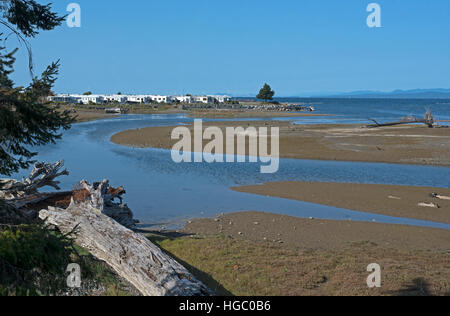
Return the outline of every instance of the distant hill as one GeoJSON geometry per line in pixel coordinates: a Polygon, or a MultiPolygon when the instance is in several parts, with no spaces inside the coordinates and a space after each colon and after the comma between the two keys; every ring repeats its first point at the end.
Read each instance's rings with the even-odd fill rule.
{"type": "Polygon", "coordinates": [[[369,91],[358,91],[352,92],[333,95],[329,95],[323,96],[329,98],[383,98],[412,99],[450,99],[450,89],[416,89],[412,90],[396,90],[391,92],[369,91]]]}

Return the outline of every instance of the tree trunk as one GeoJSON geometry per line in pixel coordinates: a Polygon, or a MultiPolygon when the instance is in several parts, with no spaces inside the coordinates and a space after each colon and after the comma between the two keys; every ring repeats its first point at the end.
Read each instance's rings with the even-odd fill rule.
{"type": "Polygon", "coordinates": [[[66,210],[51,207],[47,210],[42,210],[39,215],[47,223],[56,226],[64,234],[73,233],[76,243],[90,251],[92,255],[104,261],[109,265],[121,276],[130,282],[145,296],[197,296],[214,295],[210,290],[187,271],[184,267],[164,253],[146,238],[124,227],[102,213],[100,209],[95,208],[90,202],[78,203],[73,202],[66,210]]]}

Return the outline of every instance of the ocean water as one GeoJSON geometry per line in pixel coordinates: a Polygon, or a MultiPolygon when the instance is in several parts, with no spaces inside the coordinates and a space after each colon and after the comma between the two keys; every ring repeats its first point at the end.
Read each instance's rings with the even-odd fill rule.
{"type": "MultiPolygon", "coordinates": [[[[162,223],[176,225],[193,218],[214,216],[221,213],[251,210],[263,211],[297,216],[330,219],[369,221],[397,224],[402,224],[450,229],[450,225],[446,224],[377,215],[302,202],[236,192],[231,190],[231,186],[260,184],[271,181],[287,181],[291,180],[308,181],[347,182],[449,187],[450,168],[406,165],[348,162],[281,159],[279,172],[272,175],[259,173],[260,164],[242,163],[223,164],[219,163],[187,163],[177,164],[171,161],[170,150],[133,148],[112,144],[109,137],[120,131],[151,126],[168,126],[190,123],[193,119],[180,115],[124,115],[120,117],[92,122],[76,124],[55,144],[37,148],[39,161],[53,162],[63,158],[71,175],[61,178],[61,189],[68,190],[83,178],[91,182],[109,178],[113,186],[124,186],[127,191],[126,200],[138,219],[150,225],[162,223]]],[[[23,171],[16,176],[26,175],[29,171],[23,171]]],[[[319,109],[325,113],[330,111],[319,109]]]]}
{"type": "MultiPolygon", "coordinates": [[[[380,122],[386,122],[395,121],[407,116],[412,115],[422,118],[427,110],[430,109],[436,118],[440,120],[450,120],[450,100],[442,99],[353,99],[299,98],[280,98],[276,101],[295,103],[304,103],[314,106],[317,114],[335,114],[337,117],[327,118],[323,118],[321,123],[347,123],[351,124],[356,123],[373,123],[368,119],[374,119],[380,122]]],[[[316,124],[317,120],[307,118],[303,118],[295,121],[303,124],[307,123],[316,124]]],[[[443,125],[449,125],[450,123],[440,123],[443,125]]]]}

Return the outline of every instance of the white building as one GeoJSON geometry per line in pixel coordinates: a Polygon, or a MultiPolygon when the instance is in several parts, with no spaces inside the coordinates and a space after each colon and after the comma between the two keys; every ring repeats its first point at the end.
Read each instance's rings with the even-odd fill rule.
{"type": "Polygon", "coordinates": [[[172,97],[168,96],[160,95],[151,95],[150,98],[152,102],[161,103],[170,103],[172,101],[172,97]]]}
{"type": "Polygon", "coordinates": [[[128,100],[128,96],[122,95],[105,95],[104,98],[105,102],[109,102],[111,103],[113,102],[118,103],[126,103],[128,100]]]}
{"type": "Polygon", "coordinates": [[[232,98],[230,96],[224,95],[209,95],[209,97],[213,98],[219,102],[219,103],[223,103],[231,101],[232,98]]]}
{"type": "Polygon", "coordinates": [[[147,95],[129,95],[125,97],[127,97],[127,101],[125,102],[134,103],[148,103],[151,101],[151,97],[147,95]]]}
{"type": "Polygon", "coordinates": [[[74,103],[78,103],[73,101],[76,101],[71,95],[67,94],[59,94],[55,96],[50,96],[46,99],[51,102],[61,102],[74,103]]]}
{"type": "Polygon", "coordinates": [[[52,102],[62,102],[76,104],[86,104],[119,103],[149,103],[153,102],[158,103],[202,103],[206,104],[217,103],[224,103],[231,100],[231,97],[224,95],[213,95],[191,96],[178,96],[156,95],[91,95],[69,94],[59,94],[55,96],[49,96],[48,100],[52,102]]]}
{"type": "Polygon", "coordinates": [[[210,96],[195,96],[194,98],[194,102],[207,104],[210,103],[214,103],[214,101],[215,99],[210,96]]]}
{"type": "Polygon", "coordinates": [[[172,101],[176,102],[185,103],[193,103],[193,97],[191,96],[174,96],[173,98],[172,96],[172,101]]]}
{"type": "Polygon", "coordinates": [[[86,105],[91,104],[97,104],[102,103],[105,101],[104,96],[98,95],[83,95],[79,96],[74,96],[75,99],[80,100],[82,101],[80,102],[86,105]]]}

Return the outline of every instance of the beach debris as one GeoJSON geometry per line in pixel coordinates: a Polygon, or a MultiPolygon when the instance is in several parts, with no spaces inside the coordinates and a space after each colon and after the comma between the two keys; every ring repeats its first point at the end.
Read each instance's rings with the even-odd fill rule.
{"type": "Polygon", "coordinates": [[[432,198],[436,198],[442,200],[450,200],[450,197],[441,195],[437,193],[433,193],[430,195],[432,198]]]}
{"type": "Polygon", "coordinates": [[[65,209],[53,207],[40,211],[39,216],[46,224],[56,226],[62,233],[72,236],[76,243],[88,250],[92,255],[108,264],[122,277],[131,283],[143,296],[208,296],[214,293],[199,281],[185,268],[179,263],[165,253],[144,236],[136,233],[120,224],[103,213],[102,203],[98,204],[93,200],[77,203],[72,200],[69,207],[65,209]]]}
{"type": "Polygon", "coordinates": [[[105,113],[110,114],[127,114],[129,111],[129,109],[121,108],[106,108],[105,111],[105,113]]]}
{"type": "Polygon", "coordinates": [[[428,203],[422,202],[417,205],[421,207],[426,207],[439,209],[441,207],[437,204],[433,203],[428,203]]]}
{"type": "Polygon", "coordinates": [[[48,225],[55,227],[64,234],[73,238],[76,243],[86,249],[95,257],[111,266],[119,275],[127,280],[132,284],[144,295],[156,296],[161,295],[194,296],[205,295],[213,295],[213,292],[194,277],[180,264],[162,251],[145,237],[130,230],[138,222],[133,219],[133,214],[127,205],[123,203],[122,195],[126,193],[123,187],[116,188],[110,187],[108,180],[91,184],[86,181],[81,181],[74,190],[65,192],[43,193],[37,192],[41,187],[49,186],[59,190],[59,182],[54,179],[60,176],[70,174],[65,170],[61,171],[64,165],[64,161],[59,161],[53,164],[41,163],[36,164],[29,177],[20,181],[9,179],[0,180],[0,202],[5,203],[14,210],[20,211],[26,214],[32,212],[48,225]]]}
{"type": "Polygon", "coordinates": [[[57,190],[61,190],[58,186],[60,182],[55,180],[57,177],[70,174],[67,170],[60,171],[64,166],[64,161],[62,160],[53,164],[41,163],[36,163],[28,178],[24,178],[20,181],[13,179],[0,179],[0,198],[11,201],[18,200],[23,197],[38,194],[38,189],[48,186],[52,187],[57,190]]]}
{"type": "Polygon", "coordinates": [[[255,225],[259,225],[261,223],[257,222],[252,223],[255,225]]]}
{"type": "Polygon", "coordinates": [[[401,198],[396,196],[388,196],[389,199],[400,200],[401,200],[401,198]]]}
{"type": "Polygon", "coordinates": [[[242,236],[244,234],[242,232],[238,232],[238,235],[242,236]]]}
{"type": "Polygon", "coordinates": [[[98,210],[103,210],[104,214],[112,218],[126,227],[131,228],[139,222],[133,219],[133,214],[126,204],[123,204],[123,196],[126,192],[123,187],[115,188],[109,186],[109,181],[105,180],[91,185],[85,181],[81,181],[72,191],[60,192],[40,193],[38,189],[48,186],[52,187],[59,191],[59,182],[55,179],[61,176],[70,174],[67,170],[60,171],[64,166],[64,161],[62,160],[52,164],[42,162],[36,163],[28,178],[24,178],[20,181],[13,179],[6,179],[0,180],[0,198],[17,210],[27,214],[33,219],[37,219],[39,211],[43,208],[50,206],[65,208],[69,206],[73,198],[76,202],[90,200],[98,210]],[[115,202],[116,198],[119,202],[115,202]]]}
{"type": "Polygon", "coordinates": [[[436,120],[435,120],[431,110],[427,110],[425,114],[424,118],[417,118],[411,115],[403,118],[399,121],[392,122],[386,123],[380,123],[374,119],[368,119],[376,124],[374,124],[367,125],[364,127],[368,128],[372,128],[387,127],[400,125],[416,123],[422,123],[431,128],[435,127],[436,120]]]}
{"type": "Polygon", "coordinates": [[[105,180],[91,184],[83,179],[77,186],[80,189],[88,193],[87,198],[95,208],[101,210],[102,213],[115,220],[122,225],[128,228],[134,228],[138,221],[134,220],[134,216],[132,212],[126,204],[123,204],[123,196],[126,192],[123,187],[115,188],[110,187],[109,180],[105,180]],[[119,203],[115,202],[115,198],[119,200],[119,203]]]}

